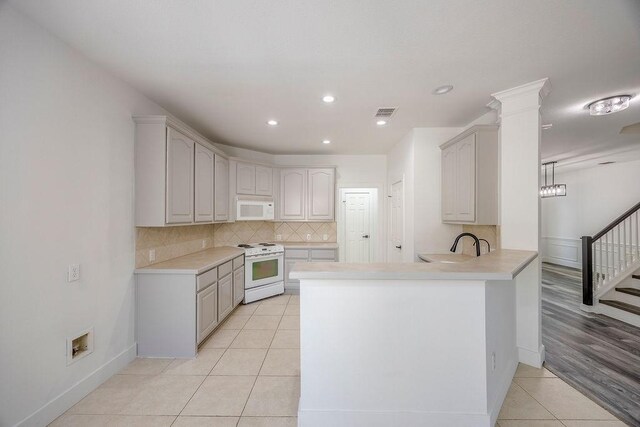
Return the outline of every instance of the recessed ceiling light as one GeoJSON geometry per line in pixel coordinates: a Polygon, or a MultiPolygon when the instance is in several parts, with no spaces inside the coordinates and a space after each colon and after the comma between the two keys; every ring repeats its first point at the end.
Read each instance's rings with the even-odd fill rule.
{"type": "Polygon", "coordinates": [[[321,99],[326,103],[333,103],[335,101],[335,97],[331,95],[326,95],[321,99]]]}
{"type": "Polygon", "coordinates": [[[271,126],[276,126],[278,125],[278,121],[274,120],[269,120],[268,119],[267,124],[271,126]]]}
{"type": "Polygon", "coordinates": [[[631,97],[630,95],[617,95],[592,102],[588,107],[592,116],[606,115],[624,110],[624,109],[628,108],[631,97]]]}
{"type": "Polygon", "coordinates": [[[547,130],[551,128],[552,128],[553,124],[549,123],[550,124],[544,124],[540,127],[544,130],[547,130]]]}
{"type": "Polygon", "coordinates": [[[379,120],[375,123],[379,126],[383,126],[387,124],[387,121],[383,120],[379,120]]]}
{"type": "Polygon", "coordinates": [[[447,93],[453,90],[453,86],[451,85],[443,85],[434,89],[432,93],[435,95],[442,95],[447,93]]]}
{"type": "Polygon", "coordinates": [[[326,139],[321,142],[324,144],[330,144],[331,142],[330,140],[326,139]]]}

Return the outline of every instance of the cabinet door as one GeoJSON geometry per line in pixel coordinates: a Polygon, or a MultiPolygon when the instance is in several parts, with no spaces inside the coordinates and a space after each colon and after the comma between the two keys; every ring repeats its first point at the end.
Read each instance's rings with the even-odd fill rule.
{"type": "Polygon", "coordinates": [[[232,274],[229,274],[218,280],[218,322],[221,322],[233,309],[233,281],[232,274]]]}
{"type": "Polygon", "coordinates": [[[255,194],[260,195],[271,196],[273,193],[273,188],[272,182],[273,172],[272,168],[265,167],[261,166],[255,166],[255,194]]]}
{"type": "Polygon", "coordinates": [[[443,150],[441,155],[442,179],[441,187],[442,219],[444,221],[452,221],[456,219],[456,207],[455,203],[456,197],[456,146],[455,144],[443,150]]]}
{"type": "Polygon", "coordinates": [[[217,286],[214,284],[197,294],[197,340],[198,344],[209,335],[218,324],[218,318],[217,314],[218,310],[217,297],[217,286]]]}
{"type": "Polygon", "coordinates": [[[167,157],[166,190],[166,223],[170,224],[177,223],[189,223],[193,222],[193,199],[194,195],[193,191],[194,171],[194,141],[171,128],[167,128],[167,157]]]}
{"type": "Polygon", "coordinates": [[[307,169],[282,169],[281,173],[280,188],[280,219],[285,220],[305,220],[305,209],[307,173],[307,169]]]}
{"type": "Polygon", "coordinates": [[[195,148],[195,222],[213,222],[214,218],[214,153],[206,147],[196,143],[195,148]]]}
{"type": "Polygon", "coordinates": [[[475,134],[472,134],[455,144],[456,150],[456,189],[455,193],[456,221],[475,222],[475,180],[476,176],[475,165],[475,134]]]}
{"type": "Polygon", "coordinates": [[[300,289],[300,284],[299,280],[295,279],[290,279],[289,274],[295,264],[305,263],[309,261],[305,260],[299,259],[286,259],[285,257],[284,264],[284,272],[285,276],[284,281],[285,285],[285,289],[300,289]]]}
{"type": "Polygon", "coordinates": [[[242,163],[237,163],[236,170],[236,192],[239,194],[247,194],[252,195],[256,194],[256,166],[248,164],[242,163]]]}
{"type": "Polygon", "coordinates": [[[307,220],[334,220],[335,189],[335,173],[334,169],[308,169],[308,189],[307,220]]]}
{"type": "Polygon", "coordinates": [[[227,221],[229,218],[229,160],[216,154],[215,157],[215,221],[227,221]]]}
{"type": "Polygon", "coordinates": [[[244,284],[245,286],[245,281],[244,277],[245,275],[244,266],[234,270],[233,277],[233,291],[234,307],[241,303],[244,298],[245,289],[244,284]]]}

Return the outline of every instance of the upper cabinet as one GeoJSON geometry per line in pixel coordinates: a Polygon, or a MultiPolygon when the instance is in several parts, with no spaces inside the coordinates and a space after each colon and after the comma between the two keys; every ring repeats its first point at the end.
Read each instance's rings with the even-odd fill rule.
{"type": "Polygon", "coordinates": [[[283,168],[280,172],[280,200],[279,219],[285,221],[333,221],[335,217],[335,168],[283,168]]]}
{"type": "Polygon", "coordinates": [[[215,156],[215,221],[229,221],[229,160],[217,154],[215,156]]]}
{"type": "Polygon", "coordinates": [[[201,145],[196,143],[195,148],[195,222],[212,222],[214,219],[214,162],[215,154],[209,149],[201,145]]]}
{"type": "Polygon", "coordinates": [[[135,116],[135,186],[136,226],[156,227],[183,224],[208,223],[228,220],[229,200],[229,168],[227,159],[215,153],[213,148],[209,148],[209,142],[182,124],[166,116],[135,116]]]}
{"type": "Polygon", "coordinates": [[[499,190],[498,175],[499,171],[498,154],[498,126],[490,125],[478,125],[472,127],[439,147],[442,149],[441,163],[442,173],[442,221],[448,223],[487,225],[497,225],[499,221],[498,204],[499,190]]]}
{"type": "Polygon", "coordinates": [[[238,162],[236,166],[236,193],[243,195],[251,195],[272,196],[273,194],[272,175],[272,168],[246,163],[238,162]]]}

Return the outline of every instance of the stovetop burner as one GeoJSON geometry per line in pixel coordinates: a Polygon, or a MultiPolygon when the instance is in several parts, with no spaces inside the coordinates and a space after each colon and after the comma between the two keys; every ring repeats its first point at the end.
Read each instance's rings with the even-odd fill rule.
{"type": "Polygon", "coordinates": [[[247,244],[239,244],[238,247],[243,248],[251,248],[254,246],[247,244]]]}

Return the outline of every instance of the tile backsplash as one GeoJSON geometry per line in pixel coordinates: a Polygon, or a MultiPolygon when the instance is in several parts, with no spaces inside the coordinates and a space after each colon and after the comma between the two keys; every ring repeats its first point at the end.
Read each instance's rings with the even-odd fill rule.
{"type": "Polygon", "coordinates": [[[204,240],[204,248],[210,248],[214,246],[214,224],[209,224],[205,225],[178,226],[172,227],[136,227],[136,268],[146,267],[145,266],[192,253],[202,250],[204,240]],[[149,250],[155,249],[155,261],[149,261],[149,250]]]}
{"type": "Polygon", "coordinates": [[[214,246],[221,246],[236,245],[240,243],[270,241],[293,242],[337,242],[337,227],[335,222],[274,222],[252,221],[245,221],[243,222],[227,223],[215,225],[214,246]],[[323,240],[326,234],[327,240],[323,240]]]}
{"type": "Polygon", "coordinates": [[[241,243],[278,241],[287,242],[337,242],[337,227],[335,222],[277,222],[255,221],[238,221],[240,222],[199,225],[168,227],[136,227],[136,269],[202,250],[204,240],[204,248],[227,246],[234,246],[241,243]],[[154,249],[156,258],[153,262],[149,260],[149,253],[150,249],[154,249]],[[326,234],[327,240],[323,240],[326,234]]]}

